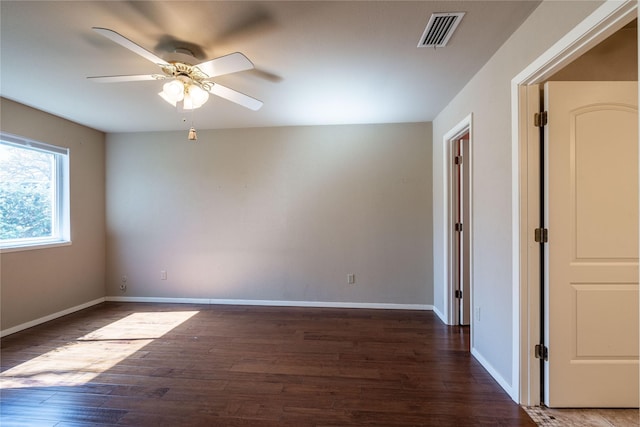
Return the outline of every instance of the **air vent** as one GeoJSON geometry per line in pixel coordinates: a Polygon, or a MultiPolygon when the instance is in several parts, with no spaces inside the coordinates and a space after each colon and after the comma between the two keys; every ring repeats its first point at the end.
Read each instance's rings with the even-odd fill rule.
{"type": "Polygon", "coordinates": [[[465,14],[465,12],[451,12],[449,13],[436,13],[432,14],[418,45],[418,47],[445,47],[453,33],[465,14]]]}

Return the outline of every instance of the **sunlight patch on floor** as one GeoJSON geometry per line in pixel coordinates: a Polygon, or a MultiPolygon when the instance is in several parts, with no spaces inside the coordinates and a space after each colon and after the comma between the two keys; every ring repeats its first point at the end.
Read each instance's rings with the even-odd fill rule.
{"type": "Polygon", "coordinates": [[[0,388],[46,387],[57,386],[74,386],[86,383],[125,359],[132,356],[155,339],[159,338],[195,315],[199,311],[177,311],[173,312],[149,312],[135,313],[83,336],[72,342],[29,360],[0,374],[0,388]]]}

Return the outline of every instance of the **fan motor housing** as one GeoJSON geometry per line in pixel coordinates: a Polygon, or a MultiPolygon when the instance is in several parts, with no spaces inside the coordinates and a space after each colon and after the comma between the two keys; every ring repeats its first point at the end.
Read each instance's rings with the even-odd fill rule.
{"type": "Polygon", "coordinates": [[[187,65],[194,65],[200,62],[191,52],[190,50],[186,49],[177,49],[173,52],[168,53],[162,56],[168,63],[181,63],[187,65]]]}

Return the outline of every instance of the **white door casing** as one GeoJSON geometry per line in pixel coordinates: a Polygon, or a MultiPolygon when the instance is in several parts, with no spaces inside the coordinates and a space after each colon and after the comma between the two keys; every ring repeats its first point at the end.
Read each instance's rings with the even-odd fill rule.
{"type": "Polygon", "coordinates": [[[550,82],[545,85],[545,108],[548,112],[548,123],[545,129],[547,160],[547,208],[549,236],[547,247],[547,265],[545,313],[545,343],[549,350],[549,359],[545,364],[545,404],[550,407],[636,407],[639,401],[638,338],[638,139],[637,82],[550,82]]]}

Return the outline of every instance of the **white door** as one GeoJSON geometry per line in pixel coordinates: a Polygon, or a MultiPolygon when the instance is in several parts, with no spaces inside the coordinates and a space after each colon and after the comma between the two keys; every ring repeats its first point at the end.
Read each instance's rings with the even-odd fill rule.
{"type": "Polygon", "coordinates": [[[548,348],[548,360],[545,364],[545,404],[550,407],[637,407],[639,400],[638,235],[638,141],[637,82],[550,82],[545,85],[545,108],[548,112],[548,123],[545,129],[547,160],[546,202],[548,219],[547,269],[545,312],[545,343],[548,348]]]}
{"type": "Polygon", "coordinates": [[[453,270],[454,286],[456,293],[456,323],[460,325],[470,325],[471,317],[470,310],[471,290],[471,267],[470,228],[471,224],[470,217],[470,195],[471,187],[469,133],[452,141],[452,173],[452,204],[454,229],[453,234],[454,251],[453,256],[453,270]]]}
{"type": "Polygon", "coordinates": [[[461,165],[460,178],[460,204],[459,209],[460,221],[462,225],[460,236],[460,287],[462,294],[460,302],[460,325],[470,325],[471,317],[470,300],[471,302],[471,267],[470,263],[471,259],[470,236],[471,231],[470,208],[471,177],[470,174],[470,149],[469,134],[459,140],[459,150],[463,160],[461,165]]]}

